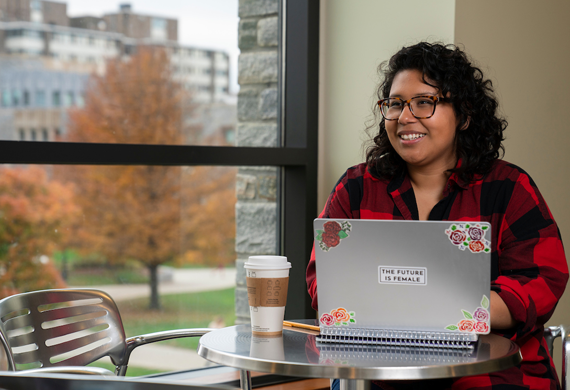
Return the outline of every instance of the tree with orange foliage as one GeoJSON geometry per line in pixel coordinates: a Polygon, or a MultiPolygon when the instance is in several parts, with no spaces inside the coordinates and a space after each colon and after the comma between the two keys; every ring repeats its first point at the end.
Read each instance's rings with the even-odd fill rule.
{"type": "Polygon", "coordinates": [[[0,293],[3,298],[14,293],[53,288],[63,287],[65,284],[52,262],[44,262],[66,237],[69,232],[67,228],[79,214],[78,208],[72,203],[72,188],[49,180],[44,170],[37,167],[28,168],[4,168],[0,170],[0,293]]]}
{"type": "MultiPolygon", "coordinates": [[[[183,176],[181,167],[144,166],[86,167],[73,167],[67,170],[67,179],[73,181],[77,188],[77,201],[81,204],[85,219],[79,235],[88,251],[103,254],[110,263],[119,263],[133,259],[141,262],[149,269],[151,294],[149,307],[154,310],[160,308],[158,289],[158,267],[166,262],[179,260],[181,256],[181,238],[184,234],[183,219],[194,218],[195,202],[201,200],[192,194],[203,191],[195,188],[205,186],[212,191],[220,188],[219,177],[205,175],[196,179],[205,181],[195,185],[182,185],[183,176]]],[[[125,61],[117,60],[108,63],[105,76],[94,76],[86,95],[86,104],[84,108],[71,111],[68,140],[78,142],[157,144],[182,144],[184,133],[183,125],[189,98],[179,84],[174,81],[167,54],[161,49],[140,48],[137,54],[125,61]]],[[[231,215],[226,223],[233,225],[233,203],[231,215]]],[[[228,181],[224,179],[221,183],[226,187],[228,181]]]]}
{"type": "Polygon", "coordinates": [[[235,248],[235,182],[236,168],[220,167],[201,167],[188,167],[183,173],[184,180],[183,197],[182,242],[183,256],[181,262],[206,265],[219,267],[235,263],[235,248]]]}
{"type": "MultiPolygon", "coordinates": [[[[128,166],[111,167],[97,166],[93,167],[76,167],[68,171],[77,187],[77,200],[82,205],[85,217],[82,235],[90,250],[102,254],[112,263],[120,263],[128,259],[134,259],[143,263],[149,270],[151,291],[150,308],[160,309],[158,290],[158,266],[175,258],[179,252],[180,190],[180,167],[128,166]]],[[[169,60],[164,50],[145,48],[140,48],[138,52],[128,60],[113,60],[108,62],[105,76],[93,76],[86,92],[86,104],[84,108],[71,111],[68,140],[76,142],[159,144],[181,144],[182,105],[185,94],[179,84],[173,81],[169,60]]]]}

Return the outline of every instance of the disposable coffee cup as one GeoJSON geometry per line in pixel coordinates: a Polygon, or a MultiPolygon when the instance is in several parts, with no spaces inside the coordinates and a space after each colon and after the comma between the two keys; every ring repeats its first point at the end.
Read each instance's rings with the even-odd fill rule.
{"type": "Polygon", "coordinates": [[[289,270],[292,264],[283,256],[250,256],[248,260],[245,264],[248,295],[248,299],[250,310],[252,332],[254,336],[278,336],[282,334],[284,314],[287,296],[289,275],[289,270]]]}

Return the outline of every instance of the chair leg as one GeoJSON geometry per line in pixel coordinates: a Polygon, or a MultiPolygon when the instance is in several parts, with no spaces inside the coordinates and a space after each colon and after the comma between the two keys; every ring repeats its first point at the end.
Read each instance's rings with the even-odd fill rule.
{"type": "Polygon", "coordinates": [[[122,365],[116,366],[115,374],[118,376],[125,376],[127,371],[128,365],[124,364],[126,365],[122,365]]]}

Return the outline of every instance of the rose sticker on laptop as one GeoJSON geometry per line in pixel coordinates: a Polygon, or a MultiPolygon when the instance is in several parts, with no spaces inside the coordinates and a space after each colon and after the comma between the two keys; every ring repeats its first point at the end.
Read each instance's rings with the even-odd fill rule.
{"type": "Polygon", "coordinates": [[[317,235],[315,239],[319,242],[319,246],[322,250],[326,252],[330,250],[330,249],[339,245],[341,240],[348,237],[352,227],[348,221],[328,221],[324,223],[323,228],[325,230],[316,230],[317,235]]]}
{"type": "Polygon", "coordinates": [[[489,300],[484,294],[481,303],[481,307],[476,308],[473,314],[465,310],[461,310],[464,318],[460,320],[457,324],[448,325],[445,329],[454,331],[474,333],[488,334],[490,330],[489,300]]]}
{"type": "Polygon", "coordinates": [[[451,225],[449,229],[446,229],[445,232],[452,244],[457,246],[461,250],[469,249],[473,253],[488,253],[491,249],[490,247],[491,243],[485,239],[485,234],[489,227],[479,223],[456,223],[451,225]]]}
{"type": "Polygon", "coordinates": [[[342,308],[334,309],[329,313],[325,313],[321,315],[320,320],[320,324],[327,326],[339,326],[343,325],[346,326],[350,323],[356,323],[355,316],[355,312],[349,312],[344,308],[340,307],[342,308]]]}

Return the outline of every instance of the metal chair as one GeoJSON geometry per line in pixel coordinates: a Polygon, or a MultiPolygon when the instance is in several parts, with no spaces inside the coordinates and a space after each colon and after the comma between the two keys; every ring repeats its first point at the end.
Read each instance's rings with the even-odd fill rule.
{"type": "Polygon", "coordinates": [[[115,375],[124,376],[127,370],[130,354],[136,347],[154,342],[184,337],[202,336],[213,329],[179,329],[126,338],[121,318],[117,306],[111,297],[103,291],[88,289],[53,289],[19,294],[0,300],[0,339],[6,352],[9,370],[27,372],[37,371],[48,372],[84,373],[102,375],[114,375],[110,371],[94,367],[81,367],[108,355],[116,366],[115,375]]]}
{"type": "Polygon", "coordinates": [[[545,329],[544,336],[548,346],[549,351],[551,356],[553,356],[553,343],[555,338],[561,337],[562,345],[562,370],[561,385],[563,390],[567,390],[567,385],[569,382],[568,371],[568,367],[570,355],[570,333],[569,335],[570,325],[561,325],[559,326],[551,326],[545,329]]]}

